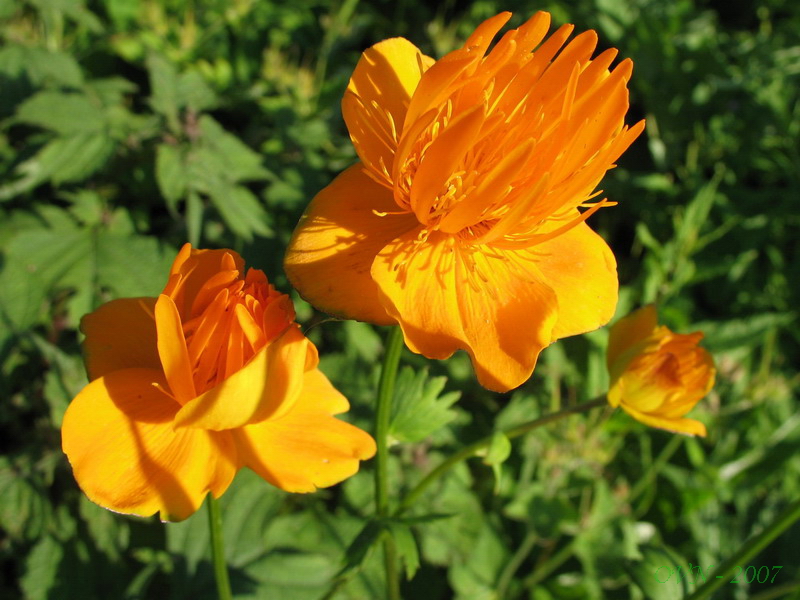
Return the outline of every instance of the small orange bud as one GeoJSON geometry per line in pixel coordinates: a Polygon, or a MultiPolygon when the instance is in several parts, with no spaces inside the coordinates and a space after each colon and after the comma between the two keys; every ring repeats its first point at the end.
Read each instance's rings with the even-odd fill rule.
{"type": "Polygon", "coordinates": [[[664,326],[658,326],[655,306],[648,305],[617,322],[611,329],[607,357],[607,363],[611,379],[608,401],[614,407],[620,406],[635,419],[648,425],[684,434],[706,436],[706,428],[701,422],[684,417],[713,387],[716,372],[711,354],[697,345],[704,335],[700,332],[683,335],[674,333],[664,326]]]}

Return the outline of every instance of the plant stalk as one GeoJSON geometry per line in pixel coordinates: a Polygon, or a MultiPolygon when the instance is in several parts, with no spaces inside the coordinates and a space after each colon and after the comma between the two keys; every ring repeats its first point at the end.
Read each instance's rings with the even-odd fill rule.
{"type": "Polygon", "coordinates": [[[219,600],[232,600],[232,596],[227,567],[225,561],[222,528],[222,518],[218,500],[209,493],[207,499],[208,512],[213,564],[218,595],[219,600]]]}
{"type": "MultiPolygon", "coordinates": [[[[375,435],[377,448],[375,478],[376,515],[379,519],[389,516],[388,437],[391,418],[395,384],[399,362],[404,343],[401,328],[393,327],[387,338],[385,354],[379,383],[377,399],[375,435]]],[[[387,532],[383,539],[384,561],[388,600],[400,600],[395,542],[387,532]]]]}

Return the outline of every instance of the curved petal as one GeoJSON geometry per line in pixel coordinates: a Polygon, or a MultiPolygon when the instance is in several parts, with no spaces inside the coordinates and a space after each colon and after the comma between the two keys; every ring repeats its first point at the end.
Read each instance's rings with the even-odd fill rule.
{"type": "MultiPolygon", "coordinates": [[[[187,243],[181,248],[171,268],[168,283],[162,293],[171,297],[175,303],[181,316],[187,320],[192,316],[191,312],[195,299],[200,291],[222,271],[235,270],[244,275],[244,261],[236,251],[225,249],[194,249],[187,243]]],[[[209,295],[213,298],[213,293],[209,295]]]]}
{"type": "Polygon", "coordinates": [[[367,433],[332,416],[348,409],[347,401],[318,369],[306,373],[302,392],[292,410],[279,419],[270,419],[235,431],[238,448],[243,464],[277,487],[292,492],[310,492],[318,488],[334,485],[357,472],[360,460],[366,460],[375,454],[375,443],[367,433]]]}
{"type": "Polygon", "coordinates": [[[316,307],[332,315],[386,325],[394,322],[386,313],[379,299],[377,288],[370,275],[370,269],[376,255],[387,243],[417,225],[416,219],[410,214],[377,216],[373,211],[391,212],[398,210],[391,192],[366,176],[360,162],[345,171],[315,197],[298,224],[288,248],[284,265],[289,280],[302,296],[316,307]]]}
{"type": "Polygon", "coordinates": [[[249,363],[214,387],[183,406],[175,417],[174,424],[176,428],[188,427],[218,431],[231,429],[270,418],[277,418],[289,411],[297,400],[302,387],[307,363],[315,363],[316,354],[309,353],[310,343],[297,326],[292,326],[275,341],[253,356],[249,363]]]}
{"type": "Polygon", "coordinates": [[[657,321],[657,312],[655,306],[651,304],[641,308],[616,322],[611,329],[609,337],[607,353],[607,363],[610,370],[622,370],[625,365],[618,365],[621,355],[645,340],[654,333],[658,326],[657,321]]]}
{"type": "Polygon", "coordinates": [[[180,316],[177,307],[170,296],[161,294],[155,304],[155,318],[157,334],[157,346],[164,374],[176,401],[183,405],[195,398],[196,394],[192,369],[180,316]]]}
{"type": "Polygon", "coordinates": [[[423,55],[417,47],[404,38],[393,38],[382,41],[367,49],[362,55],[352,75],[342,102],[343,116],[359,156],[366,163],[378,169],[382,161],[386,168],[391,169],[398,138],[403,129],[408,104],[424,71],[434,63],[433,59],[423,55]]]}
{"type": "Polygon", "coordinates": [[[622,408],[634,418],[644,424],[649,426],[667,430],[672,432],[705,437],[707,433],[705,425],[699,421],[693,419],[685,418],[668,419],[642,413],[623,404],[622,408]]]}
{"type": "Polygon", "coordinates": [[[108,374],[90,383],[77,395],[66,411],[62,427],[62,447],[72,465],[75,477],[81,488],[93,502],[117,512],[145,516],[159,512],[163,520],[181,520],[196,512],[209,490],[218,498],[229,485],[237,469],[234,441],[230,434],[191,430],[173,431],[172,419],[180,406],[157,387],[167,385],[161,372],[149,369],[125,369],[108,374]]]}
{"type": "Polygon", "coordinates": [[[387,310],[400,323],[409,349],[432,358],[445,358],[461,347],[470,354],[479,381],[483,386],[496,391],[506,391],[523,383],[531,375],[540,351],[551,342],[558,311],[556,295],[545,282],[531,256],[494,249],[476,250],[460,246],[453,237],[434,233],[422,244],[413,233],[405,235],[386,246],[373,265],[372,274],[382,293],[387,310]]]}
{"type": "Polygon", "coordinates": [[[618,296],[618,282],[615,257],[604,240],[584,223],[580,224],[555,237],[534,247],[533,251],[537,254],[536,262],[547,285],[552,288],[558,299],[558,318],[553,331],[553,340],[595,330],[608,322],[615,313],[618,296]]]}
{"type": "Polygon", "coordinates": [[[80,328],[86,337],[83,343],[84,357],[89,379],[93,380],[108,373],[125,368],[141,368],[162,369],[157,350],[154,314],[155,298],[126,298],[109,301],[81,319],[80,328]]]}

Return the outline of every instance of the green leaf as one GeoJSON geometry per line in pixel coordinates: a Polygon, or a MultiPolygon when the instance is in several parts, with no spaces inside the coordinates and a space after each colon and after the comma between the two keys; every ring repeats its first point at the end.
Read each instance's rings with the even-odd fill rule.
{"type": "Polygon", "coordinates": [[[40,537],[51,517],[52,508],[44,493],[39,490],[7,457],[0,457],[0,527],[9,535],[12,540],[34,540],[40,537]]]}
{"type": "Polygon", "coordinates": [[[162,143],[157,146],[156,153],[156,178],[159,188],[167,203],[168,208],[172,212],[176,211],[178,201],[184,197],[188,184],[182,149],[175,145],[162,143]]]}
{"type": "Polygon", "coordinates": [[[506,461],[510,455],[512,447],[509,438],[501,432],[495,432],[489,445],[486,450],[479,454],[483,456],[483,463],[487,465],[499,465],[506,461]]]}
{"type": "Polygon", "coordinates": [[[51,597],[51,588],[55,587],[61,564],[65,554],[63,544],[47,534],[35,545],[25,561],[25,571],[20,580],[20,586],[27,600],[47,600],[51,597]]]}
{"type": "Polygon", "coordinates": [[[419,568],[420,564],[419,552],[417,547],[417,543],[411,531],[410,527],[400,522],[390,520],[387,524],[390,533],[395,542],[398,555],[405,565],[406,579],[411,580],[414,576],[419,568]]]}
{"type": "Polygon", "coordinates": [[[745,347],[751,347],[754,339],[761,339],[770,329],[781,329],[794,322],[796,317],[791,311],[783,313],[765,313],[751,316],[745,319],[735,319],[724,321],[701,322],[695,325],[695,329],[703,332],[705,336],[703,345],[713,352],[723,352],[745,347]]]}
{"type": "Polygon", "coordinates": [[[45,360],[49,366],[45,375],[44,384],[44,395],[50,409],[50,418],[52,425],[60,429],[64,413],[69,403],[88,382],[82,356],[67,353],[38,335],[32,333],[29,338],[45,360]]]}
{"type": "Polygon", "coordinates": [[[150,104],[154,110],[165,118],[171,131],[176,134],[180,133],[178,78],[177,72],[173,64],[157,53],[150,53],[145,61],[149,74],[151,94],[150,104]]]}
{"type": "Polygon", "coordinates": [[[195,112],[199,112],[205,110],[213,108],[217,103],[216,95],[203,78],[201,74],[195,71],[189,71],[181,75],[178,80],[177,96],[180,107],[189,109],[195,112]]]}
{"type": "Polygon", "coordinates": [[[46,298],[57,290],[68,290],[72,292],[68,302],[68,323],[75,328],[81,316],[93,310],[105,300],[114,297],[155,296],[163,287],[168,269],[174,256],[174,250],[165,251],[154,238],[116,234],[100,228],[82,229],[57,228],[22,231],[6,245],[3,268],[0,272],[0,312],[14,329],[21,331],[42,319],[46,298]]]}
{"type": "Polygon", "coordinates": [[[102,131],[106,124],[102,108],[91,101],[86,95],[79,93],[67,93],[52,91],[43,91],[36,94],[19,106],[15,117],[16,121],[44,128],[64,135],[96,133],[102,131]]]}
{"type": "Polygon", "coordinates": [[[20,179],[0,187],[0,201],[8,200],[30,190],[50,179],[56,185],[67,182],[78,181],[84,179],[102,167],[114,150],[114,142],[105,133],[77,133],[66,137],[57,137],[44,146],[35,156],[18,165],[16,171],[20,179]]]}
{"type": "Polygon", "coordinates": [[[364,526],[348,547],[345,553],[344,562],[343,566],[337,575],[339,577],[345,576],[355,569],[361,566],[366,556],[368,551],[376,542],[379,538],[383,530],[383,526],[379,521],[370,520],[364,526]]]}
{"type": "Polygon", "coordinates": [[[200,119],[198,125],[201,133],[202,145],[207,148],[217,171],[230,181],[237,182],[264,180],[271,176],[270,172],[263,166],[261,155],[242,142],[239,138],[228,132],[216,121],[208,115],[203,115],[200,119]]]}
{"type": "Polygon", "coordinates": [[[689,589],[688,583],[695,579],[696,573],[685,573],[690,565],[670,547],[647,544],[639,548],[643,558],[639,561],[623,561],[623,566],[633,581],[641,590],[648,600],[680,600],[688,595],[689,589]],[[677,571],[680,566],[681,572],[677,571]]]}
{"type": "Polygon", "coordinates": [[[396,382],[392,416],[388,435],[401,442],[419,442],[454,419],[457,414],[450,408],[458,399],[461,393],[451,392],[440,395],[446,384],[446,377],[429,378],[426,368],[415,374],[412,368],[404,367],[400,372],[396,382]]]}
{"type": "Polygon", "coordinates": [[[212,203],[219,212],[226,224],[233,232],[247,241],[251,240],[253,235],[272,236],[272,231],[267,225],[268,216],[265,210],[253,193],[243,186],[226,185],[214,188],[209,195],[212,203]]]}

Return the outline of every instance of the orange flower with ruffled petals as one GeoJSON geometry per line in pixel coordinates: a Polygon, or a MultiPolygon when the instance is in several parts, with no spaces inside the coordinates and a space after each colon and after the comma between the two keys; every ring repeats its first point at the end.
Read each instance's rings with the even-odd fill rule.
{"type": "Polygon", "coordinates": [[[511,15],[504,12],[482,23],[463,46],[435,62],[402,37],[386,40],[364,51],[343,98],[343,115],[360,160],[316,196],[298,224],[284,263],[291,282],[308,301],[330,314],[380,324],[399,324],[411,351],[442,360],[461,348],[469,353],[481,385],[501,392],[517,386],[529,377],[541,350],[557,339],[596,329],[614,316],[618,287],[615,258],[604,241],[583,222],[608,201],[596,201],[595,187],[645,125],[624,126],[632,61],[626,60],[608,70],[617,53],[613,48],[593,58],[598,36],[590,30],[567,42],[573,27],[565,24],[543,42],[550,25],[550,15],[541,11],[519,28],[506,32],[489,52],[490,43],[511,15]]]}
{"type": "Polygon", "coordinates": [[[706,429],[704,423],[684,417],[713,387],[716,373],[712,356],[698,344],[703,337],[702,331],[689,334],[676,334],[664,326],[658,326],[655,306],[649,305],[616,322],[610,332],[607,361],[611,382],[608,398],[611,407],[619,406],[638,421],[650,426],[684,434],[706,436],[706,429]]]}
{"type": "Polygon", "coordinates": [[[364,432],[331,416],[349,410],[348,402],[318,369],[317,350],[294,323],[294,310],[289,297],[274,290],[261,270],[249,269],[245,275],[243,259],[231,250],[194,250],[187,243],[175,259],[164,292],[157,298],[118,299],[103,305],[81,321],[89,383],[67,408],[62,427],[62,444],[80,487],[93,502],[117,512],[146,516],[159,512],[163,520],[182,520],[196,511],[209,491],[217,498],[226,490],[238,469],[246,465],[276,487],[293,492],[307,492],[336,483],[356,473],[360,461],[375,454],[374,440],[364,432]]]}

